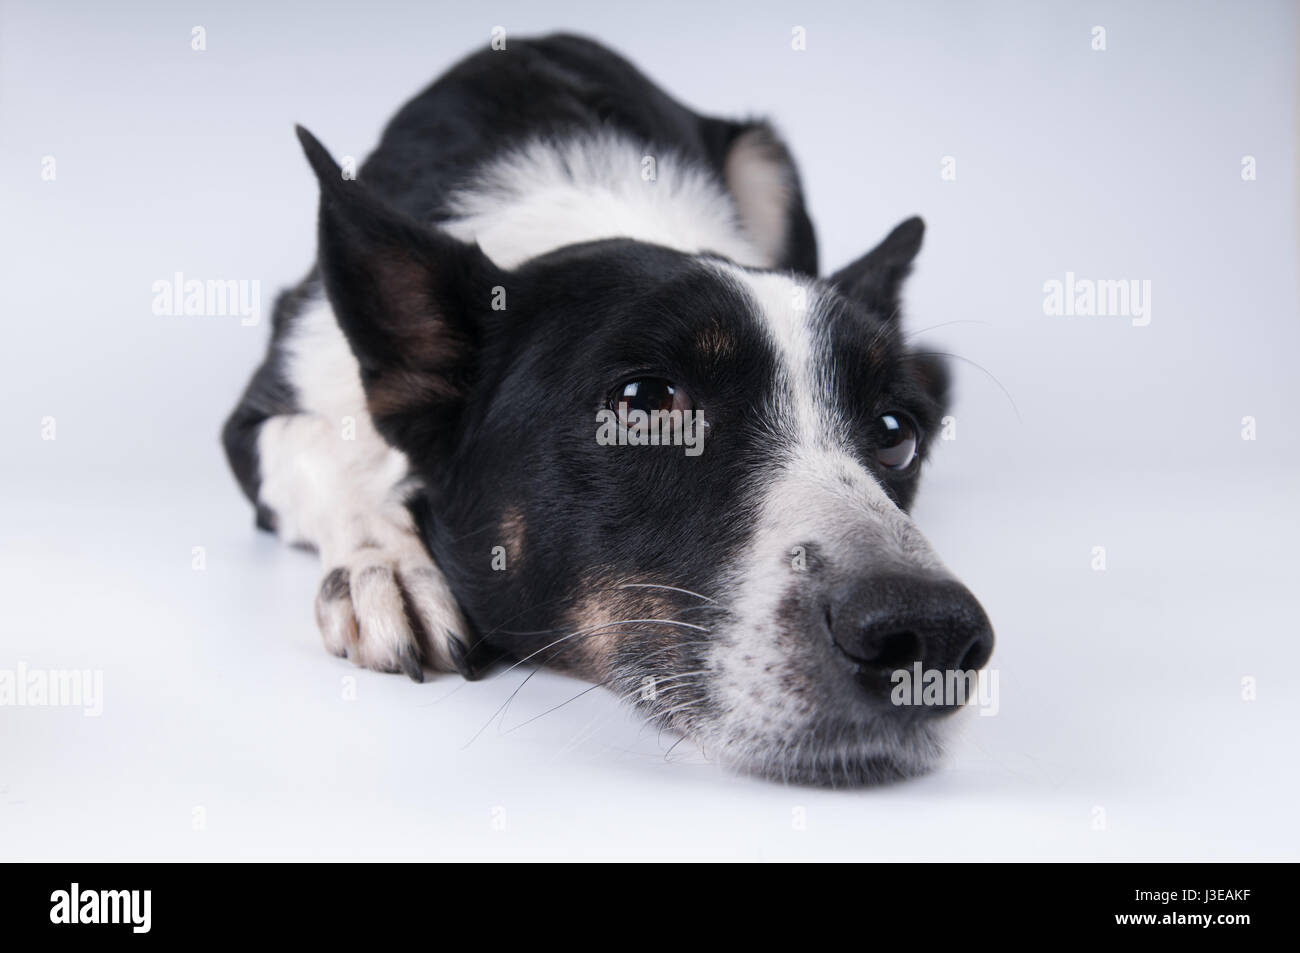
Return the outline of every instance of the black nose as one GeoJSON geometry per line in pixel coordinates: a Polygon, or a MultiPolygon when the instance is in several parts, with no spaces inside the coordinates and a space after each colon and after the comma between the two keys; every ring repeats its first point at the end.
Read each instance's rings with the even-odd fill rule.
{"type": "MultiPolygon", "coordinates": [[[[857,681],[876,698],[888,699],[899,670],[914,672],[917,662],[923,672],[974,672],[984,667],[993,652],[994,636],[987,616],[974,596],[956,580],[895,573],[867,576],[840,590],[832,601],[829,617],[832,638],[840,651],[856,664],[857,681]]],[[[947,704],[932,707],[948,711],[954,706],[947,704]]]]}

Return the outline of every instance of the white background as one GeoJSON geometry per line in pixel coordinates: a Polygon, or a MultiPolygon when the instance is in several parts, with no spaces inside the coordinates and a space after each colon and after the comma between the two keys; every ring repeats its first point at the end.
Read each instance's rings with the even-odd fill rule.
{"type": "Polygon", "coordinates": [[[1297,13],[1294,3],[494,4],[51,4],[0,3],[0,482],[0,667],[102,669],[105,711],[0,707],[0,858],[422,857],[1297,858],[1298,853],[1297,458],[1297,13]],[[783,128],[801,164],[827,271],[858,255],[907,215],[922,213],[930,229],[908,296],[908,325],[925,341],[978,363],[958,365],[957,439],[940,445],[917,508],[919,523],[986,606],[998,630],[999,714],[964,713],[963,738],[937,773],[902,785],[854,792],[808,790],[726,776],[684,743],[675,748],[599,690],[528,723],[584,687],[548,672],[532,677],[500,716],[524,669],[477,684],[365,674],[323,653],[312,620],[316,559],[257,532],[220,454],[217,430],[263,350],[272,296],[311,263],[316,189],[291,130],[304,122],[338,155],[364,156],[396,107],[500,24],[518,35],[566,27],[605,40],[688,104],[716,114],[768,114],[783,128]],[[192,278],[260,280],[264,322],[153,315],[151,284],[179,271],[192,278]],[[1152,281],[1152,321],[1044,315],[1043,284],[1070,271],[1082,277],[1152,281]],[[807,51],[790,50],[793,26],[807,28],[807,51]],[[192,26],[206,28],[207,51],[190,50],[192,26]],[[940,180],[942,157],[956,158],[957,181],[940,180]],[[1258,180],[1242,181],[1244,155],[1256,157],[1258,180]],[[1241,439],[1242,417],[1256,418],[1258,440],[1241,439]],[[41,180],[42,157],[55,156],[57,179],[41,180]],[[192,547],[206,548],[206,571],[191,569],[192,547]],[[342,679],[356,675],[357,700],[342,699],[342,679]],[[1106,547],[1106,571],[1092,570],[1093,546],[1106,547]],[[53,416],[58,439],[41,440],[42,418],[53,416]],[[1091,49],[1095,25],[1106,27],[1106,51],[1091,49]],[[1242,700],[1244,677],[1257,680],[1257,700],[1242,700]]]}

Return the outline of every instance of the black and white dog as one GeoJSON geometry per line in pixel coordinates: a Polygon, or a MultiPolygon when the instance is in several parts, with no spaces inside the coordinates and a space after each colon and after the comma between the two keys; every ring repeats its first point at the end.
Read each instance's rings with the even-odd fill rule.
{"type": "Polygon", "coordinates": [[[891,673],[921,662],[926,670],[976,671],[989,659],[994,637],[978,601],[948,574],[906,513],[946,397],[947,373],[938,359],[906,349],[899,326],[899,289],[923,238],[920,219],[907,220],[864,257],[819,281],[816,243],[791,154],[767,123],[701,117],[670,98],[623,59],[592,41],[562,34],[472,54],[400,110],[357,177],[345,174],[306,130],[298,133],[321,187],[318,266],[277,302],[270,350],[223,430],[228,458],[264,529],[319,550],[325,568],[314,611],[327,649],[362,666],[422,678],[425,668],[474,676],[498,656],[550,664],[603,684],[733,768],[793,782],[865,783],[924,771],[939,752],[946,705],[901,708],[891,700],[891,673]]]}

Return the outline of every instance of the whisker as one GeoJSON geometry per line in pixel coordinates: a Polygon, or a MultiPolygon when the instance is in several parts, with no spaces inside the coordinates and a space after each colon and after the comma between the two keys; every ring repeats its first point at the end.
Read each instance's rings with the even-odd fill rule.
{"type": "Polygon", "coordinates": [[[476,529],[469,530],[460,536],[447,537],[447,542],[460,542],[470,537],[489,530],[497,528],[497,523],[488,523],[476,529]]]}
{"type": "Polygon", "coordinates": [[[992,322],[984,321],[976,319],[958,319],[907,332],[904,336],[905,341],[909,340],[927,332],[956,325],[969,324],[973,324],[985,326],[992,326],[992,322]]]}
{"type": "Polygon", "coordinates": [[[713,604],[717,604],[715,600],[696,592],[682,588],[672,586],[647,583],[630,583],[616,587],[620,589],[639,588],[650,588],[677,592],[698,598],[713,604]]]}
{"type": "Polygon", "coordinates": [[[897,307],[895,310],[878,329],[869,342],[866,349],[868,355],[872,352],[878,342],[887,335],[893,333],[898,333],[898,326],[894,323],[894,319],[897,315],[899,310],[897,307]]]}
{"type": "Polygon", "coordinates": [[[945,357],[965,362],[979,370],[991,379],[1000,389],[1011,405],[1018,421],[1023,424],[1023,418],[1013,397],[1001,381],[986,368],[974,361],[959,355],[941,351],[924,350],[911,352],[914,354],[929,355],[945,357]]]}
{"type": "Polygon", "coordinates": [[[672,651],[677,651],[689,647],[713,644],[711,640],[686,640],[688,641],[678,642],[639,657],[638,661],[643,662],[649,659],[654,658],[672,651]]]}
{"type": "MultiPolygon", "coordinates": [[[[544,716],[568,705],[596,689],[605,687],[616,680],[616,676],[588,686],[566,700],[549,708],[544,711],[525,720],[519,724],[503,730],[501,734],[508,734],[520,729],[544,716]]],[[[697,676],[710,670],[699,670],[695,672],[680,673],[658,680],[658,684],[676,679],[697,676]]],[[[616,696],[616,700],[622,702],[638,693],[643,689],[637,688],[625,694],[616,696]]],[[[681,685],[675,685],[658,694],[663,694],[676,688],[685,687],[681,685]]],[[[529,674],[529,678],[541,668],[529,674]]]]}
{"type": "MultiPolygon", "coordinates": [[[[517,634],[541,634],[546,632],[561,631],[557,628],[529,631],[525,630],[519,631],[505,629],[504,625],[512,620],[541,608],[559,603],[576,601],[578,594],[566,594],[536,604],[527,609],[522,610],[509,617],[501,624],[490,630],[484,638],[496,633],[517,634]]],[[[703,595],[689,590],[669,586],[646,583],[633,584],[628,583],[613,588],[622,589],[638,587],[657,588],[681,592],[710,602],[714,601],[703,595]]]]}
{"type": "MultiPolygon", "coordinates": [[[[509,708],[515,698],[523,689],[533,676],[542,670],[550,660],[549,658],[544,660],[534,668],[512,692],[491,716],[486,724],[480,729],[479,734],[499,716],[502,721],[508,713],[509,708]]],[[[500,673],[503,675],[507,673],[525,662],[528,658],[532,658],[532,654],[525,659],[522,660],[506,672],[500,673]]],[[[600,687],[609,684],[609,679],[596,683],[592,687],[600,687]]],[[[538,650],[537,654],[565,640],[562,639],[550,645],[538,650]]],[[[585,633],[584,638],[597,633],[594,631],[585,633]]],[[[615,632],[614,635],[627,634],[615,632]]],[[[580,633],[573,633],[574,636],[580,633]]]]}
{"type": "Polygon", "coordinates": [[[575,637],[591,635],[609,627],[623,625],[652,623],[681,626],[704,632],[708,631],[707,627],[671,619],[644,618],[618,620],[599,624],[575,631],[542,647],[522,658],[495,677],[503,676],[546,650],[575,637]]]}
{"type": "MultiPolygon", "coordinates": [[[[572,639],[589,637],[614,626],[631,624],[652,623],[681,626],[705,632],[709,631],[705,627],[677,620],[648,618],[646,619],[628,619],[603,623],[573,632],[538,649],[514,663],[492,680],[502,677],[544,652],[572,639]]],[[[506,713],[512,701],[537,672],[540,667],[528,674],[524,679],[492,714],[487,721],[466,743],[465,747],[471,745],[483,732],[491,724],[506,713]]]]}
{"type": "MultiPolygon", "coordinates": [[[[570,698],[508,729],[503,729],[502,734],[510,733],[577,700],[594,689],[606,687],[623,676],[611,676],[611,677],[586,687],[570,698]]],[[[663,694],[673,689],[683,687],[682,685],[671,686],[662,692],[658,692],[658,685],[679,679],[697,676],[708,673],[708,668],[689,672],[679,673],[656,680],[656,694],[663,694]]],[[[641,692],[644,687],[638,687],[614,698],[621,703],[641,692]]],[[[512,697],[523,687],[522,683],[512,697]]],[[[529,674],[529,678],[541,668],[529,674]]]]}
{"type": "MultiPolygon", "coordinates": [[[[700,705],[700,699],[694,699],[689,702],[660,712],[653,713],[644,720],[647,725],[652,723],[657,720],[663,721],[676,712],[700,705]]],[[[659,728],[667,727],[666,720],[659,728]]]]}
{"type": "Polygon", "coordinates": [[[503,730],[501,734],[507,734],[520,729],[544,716],[568,705],[594,690],[605,686],[609,682],[599,682],[589,686],[568,699],[508,729],[503,730]]]}
{"type": "Polygon", "coordinates": [[[686,740],[688,736],[686,734],[682,734],[667,750],[664,755],[665,762],[669,762],[670,757],[673,751],[679,745],[686,740]]]}
{"type": "MultiPolygon", "coordinates": [[[[712,670],[706,669],[702,669],[693,671],[677,674],[663,678],[656,678],[654,685],[656,695],[659,694],[658,687],[659,685],[679,679],[696,676],[707,673],[712,670]]],[[[644,691],[646,686],[642,685],[616,697],[620,702],[632,697],[644,691]]],[[[675,688],[681,686],[670,686],[675,688]]]]}

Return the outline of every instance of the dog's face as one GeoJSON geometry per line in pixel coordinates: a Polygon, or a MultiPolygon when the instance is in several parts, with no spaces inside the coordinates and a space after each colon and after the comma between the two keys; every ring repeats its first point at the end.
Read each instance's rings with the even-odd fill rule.
{"type": "Polygon", "coordinates": [[[947,374],[937,359],[907,350],[896,318],[899,288],[922,239],[919,219],[904,223],[877,248],[829,280],[817,282],[627,240],[567,247],[504,273],[477,249],[404,221],[327,167],[322,152],[321,269],[334,309],[360,363],[370,411],[379,430],[408,455],[425,488],[419,504],[428,543],[485,647],[571,670],[597,681],[741,770],[792,781],[851,784],[915,774],[933,762],[946,706],[899,707],[891,701],[892,673],[919,663],[928,671],[979,670],[992,652],[992,631],[978,603],[942,566],[906,513],[942,413],[947,374]]]}

